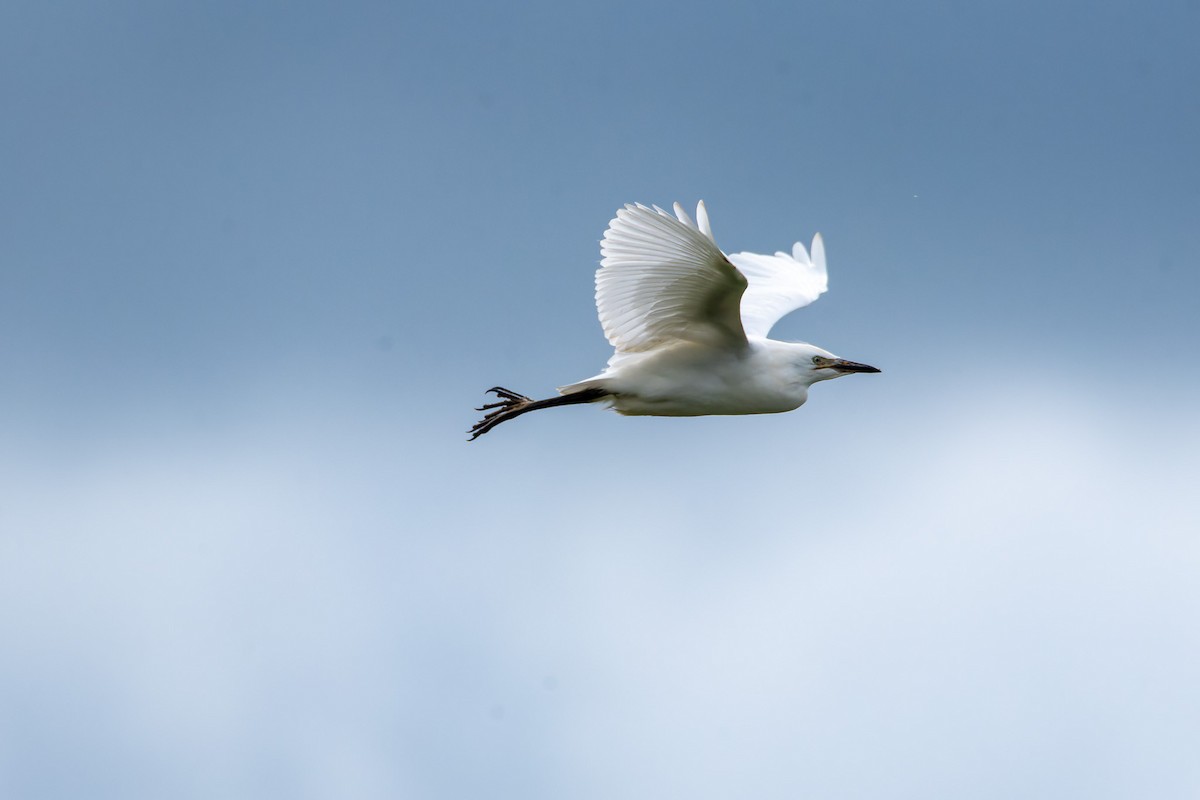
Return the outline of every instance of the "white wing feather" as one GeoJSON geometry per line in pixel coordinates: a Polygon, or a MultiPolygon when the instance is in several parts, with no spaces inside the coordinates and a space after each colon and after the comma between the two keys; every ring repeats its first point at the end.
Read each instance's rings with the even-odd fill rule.
{"type": "Polygon", "coordinates": [[[602,265],[596,274],[596,302],[604,334],[619,354],[642,352],[679,340],[736,348],[747,344],[739,307],[748,281],[715,245],[702,205],[699,211],[700,227],[674,218],[662,210],[636,204],[620,209],[607,228],[601,245],[602,265]]]}
{"type": "Polygon", "coordinates": [[[796,243],[791,254],[777,252],[772,256],[749,253],[730,254],[728,258],[750,282],[741,300],[741,317],[745,335],[766,337],[774,324],[788,313],[811,303],[827,290],[827,276],[824,244],[818,233],[813,239],[811,256],[802,243],[796,243]]]}

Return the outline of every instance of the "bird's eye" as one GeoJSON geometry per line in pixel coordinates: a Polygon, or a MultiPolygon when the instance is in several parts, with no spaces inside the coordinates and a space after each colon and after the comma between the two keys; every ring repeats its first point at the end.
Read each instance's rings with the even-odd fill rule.
{"type": "Polygon", "coordinates": [[[815,365],[820,366],[824,360],[821,356],[814,356],[812,359],[812,363],[815,365]]]}

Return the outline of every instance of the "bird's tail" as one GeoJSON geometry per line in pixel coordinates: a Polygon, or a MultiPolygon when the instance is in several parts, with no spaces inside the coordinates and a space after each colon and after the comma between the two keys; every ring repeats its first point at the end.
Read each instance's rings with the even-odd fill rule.
{"type": "Polygon", "coordinates": [[[494,387],[486,391],[497,396],[497,402],[487,403],[475,410],[490,412],[470,429],[471,441],[500,424],[530,411],[559,406],[595,402],[608,396],[608,392],[599,388],[589,388],[584,390],[542,400],[534,400],[501,387],[494,387]]]}

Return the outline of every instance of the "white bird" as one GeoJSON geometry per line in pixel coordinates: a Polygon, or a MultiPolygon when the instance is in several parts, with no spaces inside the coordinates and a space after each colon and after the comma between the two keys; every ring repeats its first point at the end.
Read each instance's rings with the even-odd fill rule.
{"type": "Polygon", "coordinates": [[[790,254],[723,253],[715,243],[703,201],[699,202],[695,223],[677,202],[674,217],[656,206],[626,205],[609,224],[601,244],[602,263],[596,274],[596,303],[604,334],[615,350],[605,370],[597,376],[559,388],[560,396],[537,401],[498,386],[490,389],[499,399],[476,410],[490,412],[471,429],[472,440],[500,424],[530,411],[569,404],[604,402],[623,415],[687,416],[760,414],[792,411],[804,403],[812,384],[851,373],[878,373],[878,368],[842,359],[812,344],[777,341],[765,337],[781,317],[812,302],[827,289],[825,250],[820,233],[813,238],[810,252],[798,241],[790,254]]]}

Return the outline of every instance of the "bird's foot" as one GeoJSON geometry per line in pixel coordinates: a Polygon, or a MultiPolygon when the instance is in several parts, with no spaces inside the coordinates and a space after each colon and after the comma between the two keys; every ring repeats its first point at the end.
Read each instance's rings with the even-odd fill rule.
{"type": "MultiPolygon", "coordinates": [[[[493,387],[484,393],[495,393],[500,399],[498,402],[486,404],[475,409],[478,411],[483,411],[494,408],[502,408],[529,403],[532,399],[501,387],[493,387]]],[[[493,412],[488,416],[492,416],[501,412],[493,412]]]]}
{"type": "Polygon", "coordinates": [[[497,395],[497,402],[487,403],[476,409],[478,411],[490,411],[481,420],[472,427],[470,431],[472,440],[485,433],[505,418],[510,413],[526,406],[534,401],[530,398],[502,387],[494,387],[486,391],[497,395]]]}

